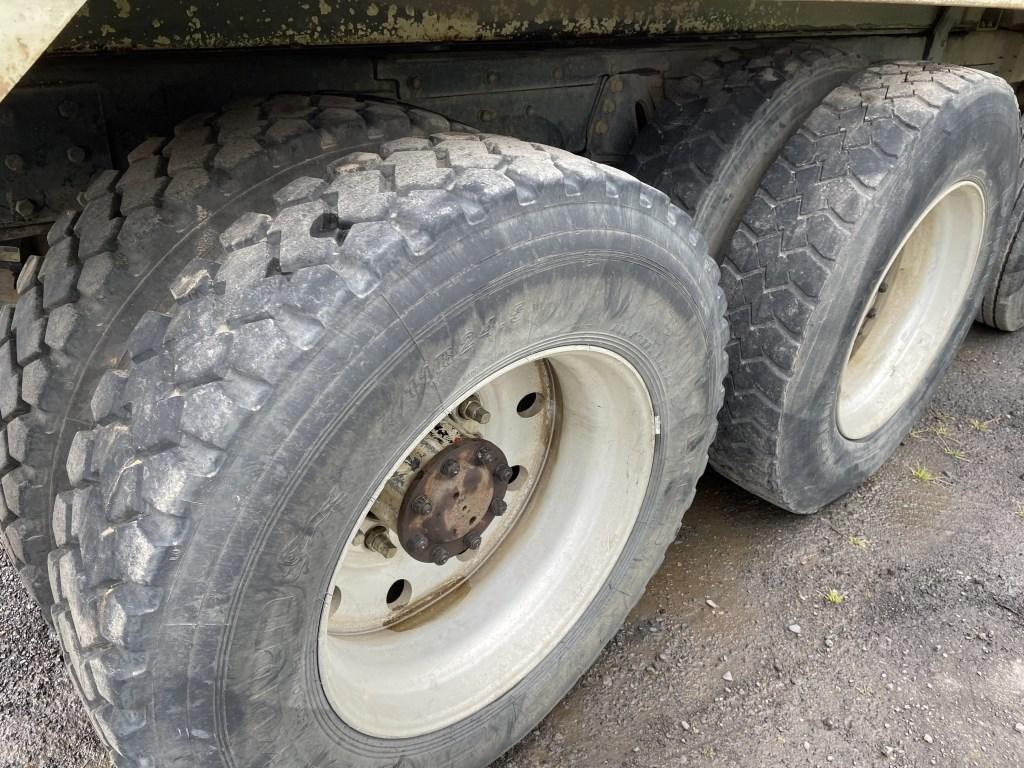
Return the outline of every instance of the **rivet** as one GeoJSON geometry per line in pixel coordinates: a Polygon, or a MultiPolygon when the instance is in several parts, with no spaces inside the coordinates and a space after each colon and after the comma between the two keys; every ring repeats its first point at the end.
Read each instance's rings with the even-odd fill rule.
{"type": "Polygon", "coordinates": [[[74,101],[68,100],[64,100],[58,107],[58,112],[61,117],[68,119],[75,117],[78,113],[78,106],[74,101]]]}
{"type": "Polygon", "coordinates": [[[595,125],[594,130],[595,134],[600,135],[605,135],[608,131],[608,126],[606,122],[600,119],[595,125]]]}
{"type": "Polygon", "coordinates": [[[66,157],[71,163],[80,164],[84,162],[86,158],[86,152],[82,147],[76,146],[71,146],[66,152],[66,157]]]}
{"type": "Polygon", "coordinates": [[[17,154],[8,154],[4,160],[4,164],[11,172],[19,173],[23,171],[25,166],[25,162],[23,157],[17,154]]]}
{"type": "Polygon", "coordinates": [[[492,122],[495,118],[495,113],[493,110],[485,109],[480,111],[479,115],[481,122],[492,122]]]}

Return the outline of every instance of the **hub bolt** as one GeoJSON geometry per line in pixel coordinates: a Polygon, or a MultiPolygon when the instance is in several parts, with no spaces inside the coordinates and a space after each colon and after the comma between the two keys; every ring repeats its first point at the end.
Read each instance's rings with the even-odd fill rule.
{"type": "Polygon", "coordinates": [[[447,477],[454,477],[458,475],[460,470],[458,462],[452,459],[447,459],[442,465],[440,469],[441,473],[447,477]]]}
{"type": "Polygon", "coordinates": [[[877,316],[877,310],[874,306],[868,310],[866,317],[869,319],[872,319],[877,316]]]}
{"type": "Polygon", "coordinates": [[[491,415],[482,405],[475,394],[459,405],[457,412],[461,418],[475,421],[481,424],[485,424],[490,421],[491,415]]]}
{"type": "Polygon", "coordinates": [[[364,546],[368,549],[377,553],[386,558],[392,558],[396,553],[397,549],[391,541],[386,528],[382,526],[375,526],[366,533],[364,539],[364,546]]]}
{"type": "Polygon", "coordinates": [[[420,495],[414,500],[412,506],[412,511],[418,515],[429,515],[432,511],[432,506],[430,500],[425,496],[420,495]]]}
{"type": "Polygon", "coordinates": [[[413,549],[418,552],[424,552],[429,545],[429,541],[424,535],[418,535],[411,538],[410,544],[413,549]]]}
{"type": "Polygon", "coordinates": [[[507,509],[507,503],[503,500],[497,499],[492,502],[491,506],[491,510],[494,516],[500,516],[504,514],[507,509]]]}
{"type": "Polygon", "coordinates": [[[468,533],[463,538],[463,542],[469,550],[476,550],[481,546],[482,540],[480,535],[476,533],[468,533]]]}
{"type": "Polygon", "coordinates": [[[887,283],[883,281],[880,285],[878,289],[878,293],[883,293],[887,292],[888,288],[888,287],[887,283]]]}
{"type": "Polygon", "coordinates": [[[508,483],[513,479],[514,472],[511,468],[503,464],[496,468],[493,475],[502,483],[508,483]]]}
{"type": "Polygon", "coordinates": [[[435,565],[442,566],[449,560],[450,556],[448,552],[444,547],[438,546],[432,551],[432,559],[435,565]]]}
{"type": "Polygon", "coordinates": [[[488,465],[494,458],[493,452],[488,447],[484,446],[478,450],[475,456],[475,460],[478,465],[488,465]]]}

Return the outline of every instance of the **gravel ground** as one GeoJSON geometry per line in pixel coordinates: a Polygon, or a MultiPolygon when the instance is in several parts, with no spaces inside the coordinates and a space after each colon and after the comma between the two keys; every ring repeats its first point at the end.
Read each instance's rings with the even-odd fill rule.
{"type": "MultiPolygon", "coordinates": [[[[801,517],[780,513],[709,472],[677,540],[647,593],[596,665],[543,724],[492,768],[739,766],[937,766],[1024,767],[1024,696],[1024,333],[1011,337],[976,326],[925,419],[876,478],[815,516],[801,517]],[[835,589],[835,604],[824,596],[835,589]]],[[[107,768],[98,745],[62,671],[56,644],[5,562],[0,567],[0,767],[107,768]]]]}

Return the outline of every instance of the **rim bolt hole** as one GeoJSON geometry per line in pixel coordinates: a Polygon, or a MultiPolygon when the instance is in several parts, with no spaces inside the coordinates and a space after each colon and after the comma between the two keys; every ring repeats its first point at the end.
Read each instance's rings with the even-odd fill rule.
{"type": "Polygon", "coordinates": [[[410,600],[412,591],[410,582],[404,579],[399,579],[392,583],[388,590],[386,597],[387,605],[394,610],[396,610],[408,604],[410,600]]]}

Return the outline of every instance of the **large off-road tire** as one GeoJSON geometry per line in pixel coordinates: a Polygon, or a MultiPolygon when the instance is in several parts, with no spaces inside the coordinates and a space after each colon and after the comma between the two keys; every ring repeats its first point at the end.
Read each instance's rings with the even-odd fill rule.
{"type": "Polygon", "coordinates": [[[189,259],[207,252],[219,231],[242,212],[272,210],[271,195],[310,164],[322,168],[325,159],[359,149],[374,150],[381,142],[407,135],[422,136],[451,127],[447,120],[426,111],[333,95],[286,94],[234,105],[219,113],[199,115],[176,126],[173,138],[150,138],[130,154],[126,172],[103,171],[85,193],[85,209],[63,215],[49,233],[50,250],[42,261],[32,256],[18,280],[18,306],[0,311],[0,411],[5,429],[0,436],[0,471],[4,502],[0,506],[1,537],[33,596],[48,614],[52,601],[46,575],[46,555],[54,546],[49,520],[55,494],[70,487],[63,464],[73,435],[91,423],[89,400],[102,370],[120,355],[127,335],[145,311],[169,304],[166,288],[189,259]]]}
{"type": "Polygon", "coordinates": [[[704,466],[722,393],[727,332],[717,272],[690,220],[661,194],[627,175],[560,151],[497,137],[455,134],[392,143],[284,187],[273,215],[246,214],[207,248],[176,282],[177,305],[167,314],[147,313],[130,337],[128,364],[104,374],[92,403],[99,426],[76,436],[67,466],[76,490],[61,494],[53,515],[60,547],[50,558],[56,625],[78,689],[119,766],[484,766],[526,734],[589,666],[636,601],[675,534],[704,466]],[[507,511],[483,533],[476,560],[460,554],[441,567],[415,559],[384,526],[397,486],[418,470],[443,483],[462,474],[426,461],[457,429],[482,435],[509,452],[507,511]],[[461,406],[473,393],[490,414],[467,425],[461,406]]]}
{"type": "Polygon", "coordinates": [[[711,255],[720,263],[733,233],[760,180],[784,144],[827,93],[867,65],[860,56],[827,45],[794,43],[784,47],[735,49],[701,63],[691,75],[666,83],[667,98],[659,107],[655,119],[642,130],[632,151],[630,170],[642,180],[669,194],[675,203],[691,214],[707,242],[711,255]]]}
{"type": "Polygon", "coordinates": [[[967,68],[914,62],[876,65],[832,92],[792,138],[766,174],[733,239],[722,269],[731,333],[726,400],[711,458],[717,470],[768,501],[795,512],[812,512],[856,486],[881,465],[920,416],[975,315],[990,274],[1014,190],[1016,165],[1005,161],[1017,152],[1017,113],[1012,91],[1002,79],[967,68]]]}
{"type": "Polygon", "coordinates": [[[1005,245],[1000,258],[998,267],[982,305],[979,319],[997,329],[1010,332],[1024,328],[1024,115],[1020,121],[1021,139],[1016,186],[1016,199],[1009,220],[1004,241],[1005,245]]]}

